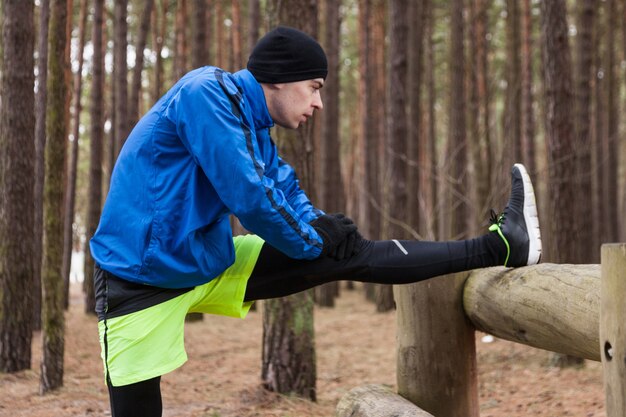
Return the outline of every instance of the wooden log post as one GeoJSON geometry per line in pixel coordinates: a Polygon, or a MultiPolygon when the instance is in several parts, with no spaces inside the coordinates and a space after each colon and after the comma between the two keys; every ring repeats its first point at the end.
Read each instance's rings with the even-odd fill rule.
{"type": "Polygon", "coordinates": [[[444,276],[411,285],[394,286],[397,309],[398,328],[397,333],[397,373],[398,393],[423,409],[438,417],[479,417],[477,370],[474,331],[473,327],[464,314],[462,303],[463,289],[468,272],[444,276]]]}
{"type": "Polygon", "coordinates": [[[602,245],[601,254],[601,295],[599,347],[601,351],[604,374],[604,383],[606,402],[607,417],[621,417],[626,416],[626,269],[626,244],[608,244],[602,245]]]}
{"type": "Polygon", "coordinates": [[[337,406],[335,416],[336,417],[433,417],[432,414],[424,411],[409,401],[394,392],[389,388],[379,385],[367,385],[354,388],[343,396],[337,406]]]}
{"type": "Polygon", "coordinates": [[[600,293],[600,265],[546,264],[513,269],[501,267],[476,270],[471,273],[464,290],[464,307],[467,315],[477,329],[504,339],[547,350],[598,361],[600,360],[600,353],[598,337],[600,293]]]}

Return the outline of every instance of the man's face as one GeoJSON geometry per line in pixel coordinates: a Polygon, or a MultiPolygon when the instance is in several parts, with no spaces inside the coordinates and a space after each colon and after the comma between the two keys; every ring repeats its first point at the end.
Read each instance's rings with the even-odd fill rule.
{"type": "Polygon", "coordinates": [[[285,128],[296,129],[311,117],[316,109],[322,110],[323,106],[320,91],[324,84],[324,80],[321,78],[287,83],[263,85],[270,114],[276,124],[285,128]]]}

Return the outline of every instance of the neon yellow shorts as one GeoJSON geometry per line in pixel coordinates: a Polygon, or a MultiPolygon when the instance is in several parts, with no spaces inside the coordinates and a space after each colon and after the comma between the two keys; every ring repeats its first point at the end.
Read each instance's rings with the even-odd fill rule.
{"type": "Polygon", "coordinates": [[[187,312],[197,312],[241,318],[245,318],[253,302],[244,302],[246,285],[258,258],[263,242],[256,234],[234,237],[236,256],[235,263],[219,276],[208,283],[167,301],[139,311],[98,322],[99,334],[102,351],[101,355],[106,373],[107,369],[112,386],[122,386],[150,379],[172,371],[181,366],[188,360],[184,345],[184,322],[187,312]]]}

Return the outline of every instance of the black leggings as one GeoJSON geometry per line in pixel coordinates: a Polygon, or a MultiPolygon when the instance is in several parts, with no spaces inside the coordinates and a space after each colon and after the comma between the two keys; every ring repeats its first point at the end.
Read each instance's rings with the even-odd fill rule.
{"type": "MultiPolygon", "coordinates": [[[[264,245],[248,282],[245,297],[246,301],[259,300],[287,296],[331,281],[346,280],[384,284],[404,284],[416,282],[441,275],[473,269],[504,264],[506,249],[503,242],[496,234],[491,233],[478,238],[462,241],[438,242],[408,241],[363,241],[360,246],[360,252],[349,259],[338,261],[325,257],[310,261],[297,260],[290,258],[268,245],[264,245]]],[[[112,417],[160,417],[162,413],[160,386],[160,377],[121,387],[109,387],[112,413],[112,417]]]]}
{"type": "Polygon", "coordinates": [[[383,284],[407,284],[450,273],[503,264],[506,250],[501,238],[491,233],[474,239],[444,242],[414,241],[373,241],[363,240],[358,254],[346,260],[338,261],[328,257],[324,257],[309,261],[298,260],[290,258],[269,245],[264,245],[247,285],[245,301],[259,300],[286,296],[312,288],[319,285],[335,281],[344,280],[383,284]]]}
{"type": "Polygon", "coordinates": [[[112,417],[160,417],[162,414],[162,401],[160,389],[160,384],[161,376],[129,385],[114,387],[107,380],[109,393],[112,417]]]}

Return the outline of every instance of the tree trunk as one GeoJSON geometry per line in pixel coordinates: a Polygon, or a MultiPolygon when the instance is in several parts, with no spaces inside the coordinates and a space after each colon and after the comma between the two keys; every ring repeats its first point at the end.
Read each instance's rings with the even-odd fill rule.
{"type": "MultiPolygon", "coordinates": [[[[372,199],[376,206],[377,217],[372,218],[372,222],[375,226],[372,236],[373,240],[383,237],[386,220],[384,216],[385,209],[383,196],[385,192],[384,187],[387,158],[387,142],[388,130],[386,112],[388,106],[387,87],[387,77],[386,41],[388,8],[386,0],[373,0],[372,9],[372,42],[371,46],[373,55],[372,76],[374,80],[372,91],[372,97],[377,97],[377,102],[374,107],[373,124],[375,131],[375,148],[378,164],[373,168],[377,168],[376,181],[376,187],[371,190],[374,194],[372,199]]],[[[387,311],[393,308],[392,302],[393,298],[393,290],[392,286],[373,284],[374,288],[366,293],[372,297],[377,306],[377,311],[387,311]]]]}
{"type": "MultiPolygon", "coordinates": [[[[387,92],[388,108],[386,122],[387,136],[383,184],[383,211],[385,219],[383,226],[383,237],[388,238],[402,239],[408,236],[407,225],[407,204],[408,200],[407,179],[407,158],[408,122],[406,108],[408,97],[406,90],[406,86],[408,74],[408,22],[406,13],[409,3],[403,0],[394,0],[389,3],[389,64],[387,78],[387,92]]],[[[393,291],[391,286],[382,286],[378,288],[377,299],[377,312],[389,311],[394,308],[393,291]]]]}
{"type": "Polygon", "coordinates": [[[467,161],[467,154],[468,150],[466,136],[465,109],[465,97],[464,74],[465,69],[464,58],[464,33],[463,0],[453,0],[451,4],[451,33],[450,66],[450,120],[449,141],[451,153],[452,207],[452,222],[451,233],[453,238],[457,239],[467,237],[470,226],[470,206],[467,200],[466,192],[469,188],[467,161]]]}
{"type": "Polygon", "coordinates": [[[620,153],[619,114],[619,87],[616,74],[617,60],[615,56],[615,31],[619,26],[617,18],[619,9],[616,0],[607,0],[607,20],[606,24],[607,32],[606,46],[607,59],[605,68],[606,80],[607,102],[606,106],[607,116],[607,134],[603,146],[604,155],[603,174],[603,187],[602,205],[604,212],[603,219],[612,219],[609,221],[600,222],[604,225],[604,242],[617,242],[622,217],[618,212],[618,157],[620,153]]]}
{"type": "Polygon", "coordinates": [[[570,211],[576,196],[576,187],[573,180],[576,170],[573,145],[574,135],[572,120],[573,99],[572,92],[571,61],[567,35],[566,12],[564,0],[542,1],[542,23],[544,79],[546,94],[546,134],[548,146],[548,165],[550,182],[549,186],[550,192],[551,211],[549,226],[550,240],[558,251],[554,250],[550,254],[550,260],[557,262],[576,262],[576,228],[573,222],[574,216],[565,216],[561,214],[570,211]]]}
{"type": "Polygon", "coordinates": [[[359,199],[359,212],[357,218],[359,222],[360,231],[363,236],[371,239],[373,226],[375,224],[373,216],[375,212],[373,201],[373,192],[377,187],[376,181],[371,180],[376,172],[376,159],[375,138],[373,128],[373,105],[371,98],[370,90],[373,84],[373,78],[371,74],[372,61],[371,44],[371,0],[359,0],[358,7],[358,39],[359,73],[357,89],[357,109],[359,116],[358,134],[360,138],[358,142],[362,148],[360,152],[361,156],[356,171],[356,186],[359,199]]]}
{"type": "MultiPolygon", "coordinates": [[[[375,239],[380,229],[380,219],[378,207],[379,200],[377,196],[379,192],[378,180],[379,176],[378,151],[375,117],[375,107],[372,97],[376,96],[373,91],[375,87],[374,67],[375,53],[372,31],[373,24],[372,20],[373,12],[372,0],[359,0],[358,9],[358,33],[359,69],[358,92],[359,133],[362,138],[359,142],[362,147],[361,154],[361,161],[357,169],[357,192],[360,198],[359,207],[359,227],[363,236],[369,239],[375,239]]],[[[375,301],[375,284],[363,283],[367,301],[375,301]]]]}
{"type": "MultiPolygon", "coordinates": [[[[319,154],[321,183],[320,202],[321,208],[330,213],[345,212],[346,207],[344,183],[342,175],[340,152],[339,107],[339,93],[340,89],[339,70],[339,35],[341,24],[341,18],[339,13],[340,1],[325,1],[324,7],[325,13],[324,45],[328,62],[328,74],[324,88],[324,110],[321,116],[321,138],[319,154]]],[[[335,307],[335,294],[339,284],[335,282],[316,287],[316,301],[318,305],[328,307],[335,307]]]]}
{"type": "MultiPolygon", "coordinates": [[[[468,27],[468,61],[467,65],[469,69],[466,76],[466,83],[468,88],[467,95],[467,124],[469,165],[472,177],[476,180],[470,182],[470,190],[468,190],[477,209],[474,211],[477,217],[472,219],[473,223],[480,224],[479,220],[482,210],[484,186],[481,182],[482,177],[478,175],[478,171],[482,168],[481,154],[481,145],[482,143],[480,131],[480,103],[478,97],[478,75],[479,71],[478,62],[478,45],[480,41],[477,35],[478,19],[477,4],[477,0],[469,0],[467,21],[468,27]]],[[[474,226],[470,232],[472,236],[476,234],[476,229],[474,226]]]]}
{"type": "Polygon", "coordinates": [[[114,76],[115,80],[114,84],[115,96],[115,160],[128,136],[128,82],[127,78],[128,74],[127,55],[127,34],[128,30],[127,17],[128,0],[115,0],[114,15],[115,15],[114,54],[114,76]]]}
{"type": "Polygon", "coordinates": [[[589,250],[588,242],[592,242],[593,223],[591,199],[589,197],[592,193],[591,180],[592,176],[591,165],[591,138],[590,134],[591,116],[591,85],[593,78],[593,30],[596,4],[596,0],[585,0],[581,5],[579,19],[579,34],[577,38],[577,46],[578,52],[576,66],[577,87],[576,92],[577,101],[576,110],[576,155],[578,199],[573,206],[576,212],[574,217],[577,223],[575,227],[577,234],[577,252],[575,256],[576,263],[593,263],[599,260],[599,250],[589,250]]]}
{"type": "Polygon", "coordinates": [[[506,76],[507,80],[506,101],[504,115],[504,127],[503,132],[505,136],[504,145],[506,150],[503,154],[506,158],[505,163],[507,167],[515,163],[521,161],[522,154],[521,137],[521,69],[520,48],[521,44],[520,39],[520,25],[519,0],[507,0],[506,34],[507,40],[507,63],[506,76]]]}
{"type": "Polygon", "coordinates": [[[144,65],[144,50],[146,46],[153,6],[155,0],[145,0],[143,12],[142,11],[138,32],[136,48],[136,58],[133,73],[130,91],[129,107],[128,111],[129,117],[128,121],[129,131],[136,124],[140,117],[141,85],[142,77],[142,73],[144,65]]]}
{"type": "Polygon", "coordinates": [[[78,145],[80,134],[80,114],[82,110],[81,102],[82,82],[83,55],[85,43],[85,29],[87,18],[87,0],[81,0],[80,6],[79,27],[78,68],[74,78],[74,92],[73,90],[74,111],[72,129],[72,139],[70,143],[70,152],[67,171],[66,192],[64,206],[63,258],[62,273],[64,281],[64,308],[67,310],[69,306],[69,290],[71,259],[73,248],[73,224],[75,207],[76,185],[78,155],[79,149],[78,145]]]}
{"type": "Polygon", "coordinates": [[[241,11],[240,0],[231,0],[231,17],[232,23],[231,27],[232,45],[232,64],[231,71],[237,71],[244,67],[242,52],[242,42],[241,11]]]}
{"type": "Polygon", "coordinates": [[[216,61],[215,65],[221,68],[225,68],[226,64],[225,41],[224,34],[225,30],[224,19],[224,12],[223,5],[221,0],[214,0],[214,7],[216,20],[215,24],[216,42],[216,61]]]}
{"type": "MultiPolygon", "coordinates": [[[[267,389],[283,393],[292,392],[315,401],[316,371],[313,319],[313,303],[310,290],[287,297],[264,301],[264,319],[262,373],[263,384],[267,389]]],[[[315,194],[313,173],[311,169],[313,165],[313,133],[314,119],[305,126],[299,128],[295,135],[285,130],[275,132],[279,148],[285,160],[292,164],[298,174],[301,186],[314,201],[315,194]]],[[[315,37],[317,33],[317,1],[308,2],[308,7],[296,7],[300,2],[272,0],[268,4],[269,22],[283,24],[297,28],[315,37]]]]}
{"type": "Polygon", "coordinates": [[[304,292],[287,297],[264,301],[263,331],[264,329],[263,348],[262,378],[264,387],[269,390],[285,394],[293,394],[316,401],[316,369],[313,322],[313,303],[309,292],[304,292]]]}
{"type": "Polygon", "coordinates": [[[198,68],[209,64],[209,52],[207,30],[208,26],[207,13],[207,0],[193,0],[192,5],[192,18],[193,28],[191,62],[192,60],[192,68],[198,68]]]}
{"type": "Polygon", "coordinates": [[[187,46],[187,33],[186,29],[188,24],[187,0],[181,0],[176,2],[177,6],[175,16],[175,40],[174,63],[174,70],[175,82],[179,79],[188,71],[187,60],[188,53],[187,46]]]}
{"type": "MultiPolygon", "coordinates": [[[[576,164],[573,143],[575,138],[572,119],[573,101],[572,90],[571,60],[567,34],[568,30],[566,20],[566,6],[563,0],[545,1],[541,1],[542,19],[543,56],[546,111],[546,135],[548,147],[548,183],[550,199],[550,215],[548,240],[552,249],[548,254],[548,259],[554,262],[576,262],[576,225],[573,216],[562,216],[569,210],[577,195],[577,187],[575,182],[576,164]]],[[[582,360],[558,357],[553,358],[554,364],[563,365],[581,364],[582,360]]]]}
{"type": "Polygon", "coordinates": [[[260,14],[261,16],[260,5],[260,0],[249,0],[248,5],[248,54],[250,53],[256,44],[259,38],[260,14]]]}
{"type": "MultiPolygon", "coordinates": [[[[622,43],[623,51],[622,59],[626,61],[626,3],[623,2],[623,6],[624,10],[622,14],[622,43]]],[[[626,210],[626,182],[623,182],[620,186],[619,180],[617,185],[622,187],[622,191],[621,212],[625,212],[623,211],[626,210]]],[[[620,223],[620,227],[619,242],[626,242],[626,222],[622,219],[620,223]]],[[[626,151],[624,148],[622,151],[621,167],[626,166],[626,151]]],[[[616,192],[619,194],[619,191],[616,192]]]]}
{"type": "Polygon", "coordinates": [[[522,150],[521,160],[525,165],[529,173],[533,174],[536,173],[535,129],[535,121],[533,107],[533,57],[532,53],[533,49],[533,28],[532,7],[531,0],[524,0],[522,3],[522,49],[521,64],[522,90],[521,94],[522,104],[521,120],[522,150]]]}
{"type": "Polygon", "coordinates": [[[406,90],[408,75],[408,51],[407,47],[408,25],[406,12],[410,2],[402,0],[392,0],[389,4],[389,63],[387,85],[388,110],[386,123],[387,129],[386,162],[384,185],[386,195],[384,199],[386,221],[384,237],[401,239],[409,236],[404,226],[407,218],[407,163],[406,159],[407,149],[408,125],[406,109],[408,97],[406,90]]]}
{"type": "Polygon", "coordinates": [[[42,281],[42,317],[43,339],[40,386],[40,390],[42,394],[60,387],[63,383],[64,345],[64,281],[61,272],[63,260],[63,224],[64,176],[66,153],[65,145],[66,141],[66,118],[64,113],[67,91],[65,79],[65,62],[67,2],[63,0],[52,0],[50,9],[47,111],[46,131],[47,139],[45,154],[46,162],[44,193],[44,235],[42,281]]]}
{"type": "Polygon", "coordinates": [[[437,159],[437,138],[435,126],[436,119],[435,108],[435,99],[434,52],[432,2],[428,0],[424,2],[425,29],[426,31],[425,78],[425,84],[428,86],[427,91],[427,128],[426,126],[428,148],[429,152],[427,156],[428,162],[426,165],[429,179],[430,200],[427,205],[427,209],[430,214],[430,218],[426,222],[427,235],[430,239],[434,239],[436,235],[438,216],[436,216],[436,199],[438,192],[437,159]]]}
{"type": "Polygon", "coordinates": [[[163,88],[163,83],[165,78],[163,75],[163,63],[162,52],[164,41],[168,7],[169,2],[165,0],[161,0],[161,8],[160,12],[155,6],[153,16],[153,47],[155,51],[156,57],[154,68],[154,80],[152,88],[152,102],[156,103],[162,94],[163,88]]]}
{"type": "Polygon", "coordinates": [[[0,201],[0,372],[15,372],[31,368],[31,347],[33,324],[33,309],[32,290],[34,263],[28,261],[32,255],[34,244],[33,222],[34,218],[33,194],[34,186],[33,172],[35,155],[34,74],[34,30],[33,25],[34,3],[24,1],[3,1],[2,20],[2,49],[1,72],[2,76],[0,95],[4,103],[0,108],[0,201]]]}
{"type": "Polygon", "coordinates": [[[408,55],[407,84],[406,88],[408,109],[407,118],[407,214],[406,221],[410,229],[415,233],[420,233],[424,230],[419,226],[424,223],[421,218],[423,212],[420,201],[426,195],[421,186],[425,183],[421,180],[423,176],[422,165],[424,153],[428,151],[422,129],[422,103],[423,43],[424,23],[423,12],[424,6],[423,2],[410,2],[407,10],[408,16],[408,38],[407,51],[408,55]]]}
{"type": "MultiPolygon", "coordinates": [[[[606,47],[605,36],[605,25],[600,23],[595,25],[593,39],[593,51],[594,69],[597,74],[593,79],[594,81],[593,86],[594,104],[592,114],[592,139],[591,143],[592,183],[592,193],[591,197],[592,205],[592,219],[599,219],[603,217],[602,198],[603,183],[602,172],[602,164],[603,158],[602,145],[605,134],[606,125],[605,121],[606,117],[604,94],[606,81],[604,74],[604,48],[606,47]]],[[[603,240],[603,230],[605,222],[593,221],[592,226],[593,234],[592,247],[599,248],[603,240]]],[[[606,12],[604,2],[597,2],[598,17],[606,12]]]]}
{"type": "MultiPolygon", "coordinates": [[[[104,121],[103,116],[104,109],[102,97],[104,93],[104,47],[102,43],[103,31],[103,16],[104,0],[94,0],[94,17],[92,43],[102,47],[94,49],[93,61],[90,114],[91,124],[90,158],[87,205],[86,238],[88,242],[95,233],[101,213],[102,189],[102,172],[101,168],[104,133],[103,128],[104,121]]],[[[84,270],[85,282],[85,299],[85,313],[90,314],[95,314],[95,298],[93,284],[94,263],[90,251],[86,249],[84,270]]]]}
{"type": "Polygon", "coordinates": [[[36,118],[35,132],[34,199],[34,237],[33,262],[33,316],[33,330],[41,330],[41,276],[43,233],[43,197],[45,166],[46,118],[47,84],[48,36],[49,12],[49,0],[42,0],[40,7],[38,45],[38,57],[37,61],[38,73],[37,81],[38,85],[35,104],[36,118]]]}

